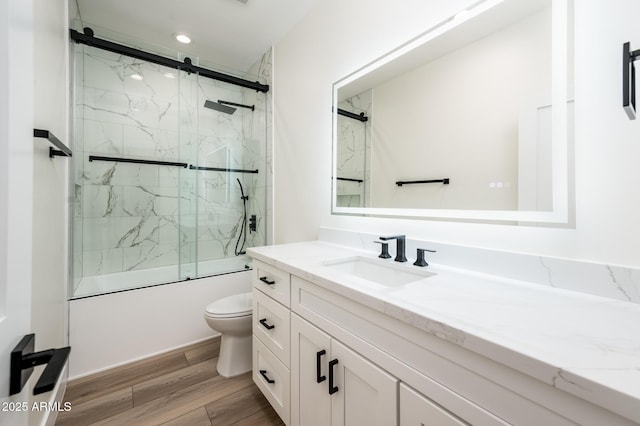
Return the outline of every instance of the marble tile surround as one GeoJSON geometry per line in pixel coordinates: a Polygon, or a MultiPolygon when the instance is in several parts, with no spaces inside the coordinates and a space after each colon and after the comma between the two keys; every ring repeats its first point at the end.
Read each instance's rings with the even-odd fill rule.
{"type": "MultiPolygon", "coordinates": [[[[208,79],[187,75],[168,68],[85,46],[76,46],[76,122],[74,128],[74,179],[76,186],[74,221],[74,278],[164,266],[233,256],[243,214],[243,207],[237,178],[241,181],[247,200],[247,216],[254,214],[258,217],[258,232],[247,233],[246,247],[266,244],[267,163],[266,130],[268,108],[267,95],[208,79]],[[174,167],[93,161],[88,161],[88,155],[96,155],[182,162],[212,167],[259,169],[260,174],[238,174],[198,171],[174,167]],[[240,108],[231,116],[203,108],[204,99],[221,99],[244,104],[256,104],[255,111],[240,108]],[[131,74],[140,74],[144,80],[132,80],[131,74]]],[[[260,79],[270,85],[271,51],[267,51],[256,68],[260,79]]]]}
{"type": "MultiPolygon", "coordinates": [[[[640,303],[640,269],[549,257],[478,248],[426,241],[412,240],[409,235],[407,242],[407,258],[411,261],[415,260],[416,248],[428,248],[438,251],[428,255],[427,259],[434,264],[469,270],[480,273],[523,281],[543,286],[568,290],[627,302],[640,303]]],[[[319,232],[319,240],[342,245],[376,252],[380,250],[379,245],[372,242],[378,239],[379,235],[322,227],[319,232]]],[[[390,247],[391,254],[395,253],[395,247],[390,247]]]]}
{"type": "MultiPolygon", "coordinates": [[[[338,140],[337,163],[336,168],[338,177],[356,179],[361,179],[365,182],[336,181],[337,201],[340,207],[363,207],[370,204],[370,160],[369,156],[371,152],[371,128],[367,121],[366,123],[337,114],[337,136],[338,140]]],[[[371,117],[372,111],[371,89],[363,94],[357,95],[343,101],[338,105],[341,109],[358,114],[364,112],[367,117],[371,117]]]]}

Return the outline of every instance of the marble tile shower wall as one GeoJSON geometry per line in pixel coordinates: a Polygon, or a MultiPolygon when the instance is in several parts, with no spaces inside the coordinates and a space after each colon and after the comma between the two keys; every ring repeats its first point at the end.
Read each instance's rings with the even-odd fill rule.
{"type": "MultiPolygon", "coordinates": [[[[193,262],[233,256],[243,208],[237,178],[241,181],[249,197],[248,215],[264,216],[264,172],[257,175],[192,170],[179,167],[95,161],[89,162],[89,155],[113,156],[188,163],[200,166],[264,170],[265,159],[264,131],[253,127],[265,124],[254,117],[264,113],[264,104],[254,111],[239,109],[232,116],[203,108],[205,99],[260,104],[252,91],[163,67],[82,45],[76,54],[76,127],[75,132],[76,244],[81,244],[82,260],[74,262],[84,276],[182,264],[181,278],[195,274],[193,262]],[[131,78],[137,73],[142,79],[131,78]]],[[[263,230],[247,236],[249,246],[265,237],[263,230]]]]}
{"type": "MultiPolygon", "coordinates": [[[[367,156],[371,151],[370,147],[371,139],[371,126],[369,122],[363,122],[343,116],[338,115],[337,124],[338,149],[337,156],[337,177],[352,179],[362,179],[364,182],[337,180],[336,185],[338,207],[361,207],[369,205],[370,191],[370,160],[367,156]]],[[[367,117],[371,117],[372,101],[371,90],[355,96],[338,103],[341,109],[358,114],[364,112],[367,117]]]]}
{"type": "MultiPolygon", "coordinates": [[[[248,189],[249,201],[248,215],[256,214],[257,228],[255,233],[249,235],[248,240],[253,247],[270,243],[274,240],[269,234],[271,227],[272,207],[270,202],[272,169],[271,142],[269,135],[271,131],[271,109],[267,106],[271,104],[271,91],[265,93],[254,91],[244,91],[244,101],[249,105],[255,105],[255,111],[251,114],[244,114],[243,119],[243,132],[252,141],[250,145],[251,153],[247,155],[250,160],[247,168],[260,170],[259,174],[244,175],[246,182],[250,182],[248,189]]],[[[248,72],[257,76],[260,81],[272,84],[271,72],[273,65],[270,48],[248,72]]]]}

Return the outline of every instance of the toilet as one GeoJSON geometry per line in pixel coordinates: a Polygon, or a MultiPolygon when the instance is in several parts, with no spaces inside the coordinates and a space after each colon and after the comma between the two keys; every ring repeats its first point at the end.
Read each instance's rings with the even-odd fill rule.
{"type": "Polygon", "coordinates": [[[207,323],[212,329],[221,333],[220,351],[217,366],[218,373],[224,377],[233,377],[247,372],[252,369],[252,292],[246,292],[225,297],[215,301],[206,306],[204,316],[207,323]]]}

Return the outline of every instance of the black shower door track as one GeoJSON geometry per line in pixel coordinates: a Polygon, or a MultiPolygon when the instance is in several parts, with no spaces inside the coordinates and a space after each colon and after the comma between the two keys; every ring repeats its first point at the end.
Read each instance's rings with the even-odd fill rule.
{"type": "Polygon", "coordinates": [[[230,75],[193,65],[190,58],[185,58],[183,62],[116,43],[98,38],[93,35],[93,31],[89,28],[85,28],[83,34],[73,29],[70,30],[70,36],[75,42],[98,48],[142,60],[165,66],[189,73],[196,73],[201,76],[228,83],[265,93],[269,91],[269,85],[262,84],[256,81],[254,82],[230,75]]]}

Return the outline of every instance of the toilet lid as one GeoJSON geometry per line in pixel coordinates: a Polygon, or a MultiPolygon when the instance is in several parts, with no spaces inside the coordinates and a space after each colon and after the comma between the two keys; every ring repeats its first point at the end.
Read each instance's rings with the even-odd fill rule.
{"type": "Polygon", "coordinates": [[[233,295],[219,299],[207,305],[205,311],[207,315],[219,317],[231,317],[247,315],[251,313],[252,309],[252,292],[247,292],[233,295]]]}

